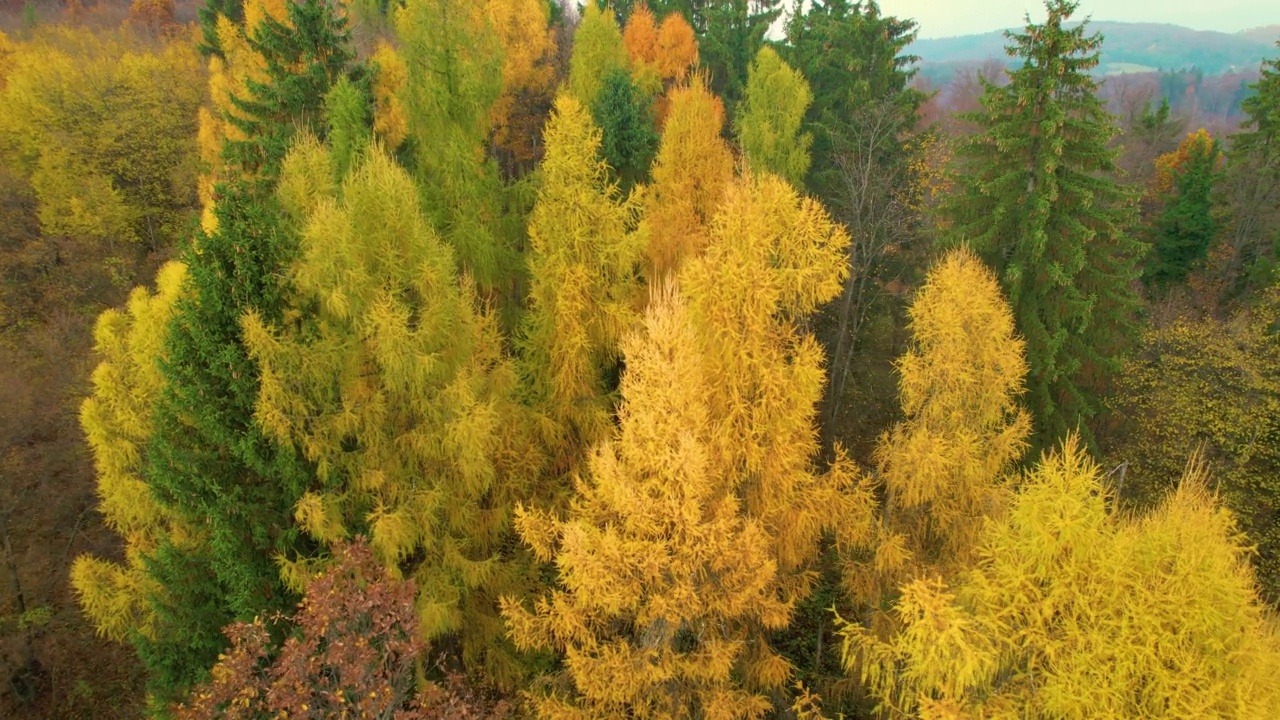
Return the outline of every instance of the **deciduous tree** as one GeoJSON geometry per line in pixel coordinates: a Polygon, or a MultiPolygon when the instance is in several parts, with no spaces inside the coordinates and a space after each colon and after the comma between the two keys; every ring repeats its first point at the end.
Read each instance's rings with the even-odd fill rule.
{"type": "Polygon", "coordinates": [[[847,630],[846,663],[857,666],[890,717],[1048,716],[1266,717],[1280,700],[1274,677],[1280,665],[1280,630],[1258,601],[1253,576],[1231,514],[1217,506],[1203,467],[1193,464],[1168,499],[1146,517],[1128,517],[1111,511],[1099,472],[1078,442],[1070,438],[1062,450],[1051,454],[1029,475],[1008,515],[985,529],[978,564],[954,584],[923,577],[905,586],[897,610],[904,629],[887,643],[875,639],[857,626],[847,630]]]}
{"type": "Polygon", "coordinates": [[[802,130],[802,123],[813,97],[808,84],[802,75],[787,65],[773,49],[767,46],[761,48],[749,72],[743,105],[734,121],[735,134],[746,158],[755,170],[773,173],[801,188],[809,168],[812,133],[802,130]]]}

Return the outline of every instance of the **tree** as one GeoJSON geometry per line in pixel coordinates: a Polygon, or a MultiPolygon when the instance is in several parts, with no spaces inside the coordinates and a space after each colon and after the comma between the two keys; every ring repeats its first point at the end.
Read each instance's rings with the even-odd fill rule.
{"type": "Polygon", "coordinates": [[[557,52],[555,36],[550,26],[550,10],[545,0],[488,0],[489,17],[503,49],[503,91],[492,107],[493,140],[497,148],[509,153],[516,164],[530,163],[539,156],[538,147],[542,128],[549,114],[557,75],[554,63],[557,52]]]}
{"type": "Polygon", "coordinates": [[[1070,438],[1061,451],[1049,454],[1029,476],[1006,518],[990,524],[983,534],[981,555],[974,569],[952,585],[935,578],[921,578],[905,586],[897,611],[904,629],[888,642],[877,641],[856,625],[846,629],[846,664],[860,664],[863,676],[889,716],[962,717],[990,715],[1068,717],[1100,714],[1119,717],[1266,717],[1280,700],[1274,676],[1280,666],[1280,631],[1258,602],[1253,577],[1231,515],[1216,505],[1203,467],[1192,463],[1175,492],[1149,516],[1132,518],[1109,511],[1099,472],[1076,440],[1070,438]]]}
{"type": "Polygon", "coordinates": [[[735,169],[732,151],[721,135],[724,123],[723,104],[709,90],[703,77],[695,76],[687,85],[678,86],[670,95],[668,117],[664,126],[652,172],[652,182],[644,199],[645,205],[641,229],[648,259],[647,275],[655,285],[662,277],[676,272],[684,261],[700,253],[709,241],[711,219],[718,209],[735,169]]]}
{"type": "Polygon", "coordinates": [[[154,434],[148,444],[146,478],[158,500],[208,539],[195,553],[173,543],[162,543],[149,561],[149,572],[168,597],[166,626],[189,633],[181,637],[165,636],[141,649],[152,671],[155,694],[163,703],[201,677],[214,660],[218,629],[229,621],[282,612],[295,601],[282,581],[276,557],[312,550],[289,518],[315,470],[296,451],[269,438],[253,417],[260,388],[260,372],[245,346],[240,324],[242,315],[253,310],[268,324],[283,322],[287,289],[281,279],[297,250],[295,230],[287,226],[270,191],[285,149],[299,127],[323,133],[323,103],[330,87],[348,71],[345,26],[333,7],[319,0],[288,4],[287,23],[247,6],[251,48],[265,59],[265,80],[248,79],[249,96],[232,98],[238,115],[227,119],[244,138],[229,137],[224,145],[225,181],[215,187],[214,232],[200,233],[182,254],[189,273],[167,333],[162,370],[165,382],[155,406],[154,434]],[[188,632],[184,613],[204,618],[188,632]]]}
{"type": "Polygon", "coordinates": [[[847,417],[856,367],[868,368],[869,362],[856,362],[867,343],[867,325],[877,312],[893,312],[896,307],[883,302],[892,296],[883,289],[911,278],[920,214],[909,200],[919,186],[919,174],[911,166],[920,156],[908,146],[908,135],[915,126],[924,95],[911,86],[916,58],[904,53],[918,31],[915,22],[882,15],[877,3],[828,0],[810,3],[805,11],[794,14],[787,25],[789,63],[809,81],[814,97],[806,118],[806,127],[814,136],[807,187],[827,205],[852,236],[849,259],[851,269],[839,298],[824,310],[818,333],[829,355],[830,379],[823,406],[823,445],[828,448],[839,439],[854,440],[849,430],[866,421],[865,412],[858,418],[847,417]]]}
{"type": "Polygon", "coordinates": [[[1213,214],[1213,187],[1220,178],[1220,145],[1203,129],[1189,135],[1175,152],[1158,157],[1154,191],[1163,194],[1163,206],[1155,220],[1152,255],[1145,273],[1149,282],[1161,287],[1186,280],[1189,272],[1206,259],[1217,232],[1217,223],[1213,214]]]}
{"type": "Polygon", "coordinates": [[[496,707],[493,713],[457,693],[430,685],[414,687],[414,668],[425,656],[426,642],[413,631],[415,586],[412,580],[399,580],[385,570],[360,537],[353,542],[336,545],[334,562],[312,580],[293,620],[300,631],[274,653],[269,633],[260,619],[228,626],[226,633],[233,646],[220,658],[208,682],[193,690],[186,702],[172,709],[179,720],[218,720],[236,718],[349,716],[426,720],[499,718],[505,713],[496,707]]]}
{"type": "Polygon", "coordinates": [[[634,325],[639,288],[636,276],[642,250],[634,233],[637,207],[633,196],[622,198],[605,162],[600,158],[601,133],[576,95],[561,94],[546,130],[546,152],[541,169],[542,179],[529,223],[529,292],[526,312],[518,336],[527,404],[543,419],[538,424],[554,475],[566,475],[581,462],[587,449],[609,435],[612,407],[610,377],[615,377],[620,341],[634,325]]]}
{"type": "MultiPolygon", "coordinates": [[[[707,377],[716,378],[707,391],[708,410],[716,428],[708,446],[713,460],[734,478],[733,485],[747,517],[759,521],[768,536],[777,568],[776,592],[787,603],[800,602],[812,593],[822,536],[831,537],[839,547],[865,546],[871,530],[871,500],[864,479],[839,448],[824,471],[815,466],[818,447],[815,420],[824,382],[821,349],[806,325],[813,312],[837,293],[848,269],[845,259],[848,237],[816,200],[803,197],[784,181],[770,175],[750,176],[732,181],[711,223],[709,242],[704,252],[687,260],[677,275],[696,327],[707,377]]],[[[777,692],[793,670],[763,636],[755,635],[743,670],[748,687],[777,692]]]]}
{"type": "Polygon", "coordinates": [[[1223,502],[1234,512],[1256,552],[1252,557],[1262,595],[1269,603],[1280,604],[1280,485],[1275,480],[1280,463],[1280,372],[1280,346],[1272,330],[1280,316],[1280,297],[1271,289],[1249,307],[1238,311],[1224,322],[1208,317],[1181,316],[1146,331],[1122,375],[1115,406],[1126,431],[1112,438],[1107,455],[1123,473],[1118,493],[1124,501],[1141,508],[1153,506],[1166,493],[1188,455],[1196,450],[1213,468],[1223,502]]]}
{"type": "Polygon", "coordinates": [[[488,300],[504,308],[515,302],[512,282],[518,229],[513,229],[505,212],[506,196],[496,163],[485,153],[493,128],[493,110],[503,91],[503,55],[501,42],[484,3],[460,3],[449,0],[413,0],[395,11],[395,25],[407,74],[399,94],[411,147],[414,174],[423,191],[424,207],[432,224],[453,247],[463,268],[473,276],[488,300]]]}
{"type": "Polygon", "coordinates": [[[700,34],[699,46],[703,63],[710,73],[710,84],[713,92],[724,100],[730,118],[736,115],[738,103],[743,99],[750,65],[765,42],[765,37],[769,29],[782,13],[782,0],[704,0],[700,14],[701,24],[695,21],[692,28],[700,34]]]}
{"type": "MultiPolygon", "coordinates": [[[[520,670],[498,641],[497,593],[522,591],[521,556],[502,552],[511,504],[527,497],[516,472],[525,449],[510,446],[508,429],[515,415],[515,369],[504,353],[494,316],[482,310],[471,282],[460,280],[454,256],[425,220],[413,179],[377,146],[368,147],[340,185],[334,184],[335,153],[304,137],[285,160],[279,191],[283,205],[301,229],[299,259],[291,266],[294,294],[289,315],[299,318],[274,331],[254,310],[244,320],[245,343],[262,372],[256,415],[265,432],[282,443],[292,445],[317,467],[316,478],[299,498],[294,515],[302,529],[322,545],[365,534],[378,561],[392,573],[412,578],[418,589],[415,605],[420,638],[432,641],[458,635],[468,666],[485,669],[491,681],[511,686],[520,670]]],[[[284,571],[295,591],[304,589],[312,560],[303,556],[285,563],[284,571]]]]}
{"type": "Polygon", "coordinates": [[[613,70],[628,68],[628,55],[619,26],[611,9],[602,10],[593,3],[587,2],[580,23],[574,34],[573,52],[570,59],[568,89],[586,108],[594,107],[605,80],[613,70]]]}
{"type": "Polygon", "coordinates": [[[530,695],[538,717],[690,717],[759,718],[769,710],[769,699],[745,688],[739,667],[748,651],[748,629],[754,625],[776,630],[786,625],[790,607],[774,591],[776,563],[770,551],[770,538],[758,520],[744,519],[730,469],[718,463],[707,436],[717,430],[706,401],[709,377],[698,352],[698,339],[684,303],[669,287],[656,293],[640,329],[623,343],[627,366],[622,379],[618,430],[593,451],[568,519],[522,510],[517,518],[524,538],[544,561],[556,560],[561,587],[538,601],[531,613],[512,598],[504,603],[512,635],[519,646],[554,649],[566,655],[565,670],[550,692],[530,695]]]}
{"type": "Polygon", "coordinates": [[[593,118],[602,131],[602,157],[615,172],[624,191],[628,190],[646,179],[657,148],[658,138],[652,114],[652,102],[645,92],[632,81],[632,76],[624,69],[616,68],[606,76],[592,111],[593,118]]]}
{"type": "Polygon", "coordinates": [[[813,97],[805,78],[785,63],[771,47],[761,48],[749,72],[743,107],[734,121],[735,133],[746,157],[757,170],[774,173],[798,187],[802,186],[810,164],[809,148],[812,143],[812,133],[802,131],[802,122],[813,97]]]}
{"type": "Polygon", "coordinates": [[[983,110],[974,117],[983,130],[961,148],[961,181],[951,207],[953,242],[968,242],[998,274],[1026,343],[1029,368],[1027,401],[1036,424],[1032,450],[1039,451],[1078,428],[1086,445],[1095,444],[1087,423],[1101,412],[1100,396],[1119,367],[1120,353],[1129,341],[1137,300],[1132,287],[1143,246],[1129,235],[1134,216],[1131,196],[1110,178],[1117,152],[1106,147],[1115,131],[1111,117],[1095,94],[1096,84],[1089,71],[1097,65],[1101,36],[1084,34],[1087,25],[1065,26],[1077,6],[1073,1],[1049,0],[1046,24],[1029,24],[1023,33],[1008,33],[1010,54],[1024,59],[1004,87],[984,82],[983,110]]]}
{"type": "Polygon", "coordinates": [[[1018,404],[1026,371],[1023,342],[1015,336],[1013,316],[992,272],[966,249],[952,251],[931,270],[924,285],[917,291],[908,312],[914,344],[899,361],[901,403],[905,419],[882,436],[875,457],[882,498],[874,560],[867,572],[846,572],[846,582],[853,586],[854,595],[877,605],[910,580],[917,578],[955,578],[972,564],[986,520],[1001,515],[1008,501],[1013,470],[1024,453],[1031,419],[1018,404]]]}
{"type": "Polygon", "coordinates": [[[1241,108],[1247,117],[1242,124],[1244,131],[1231,136],[1228,151],[1228,165],[1225,186],[1230,212],[1229,231],[1232,253],[1230,269],[1235,275],[1234,283],[1237,292],[1268,284],[1273,273],[1280,241],[1272,230],[1280,205],[1280,119],[1280,58],[1264,60],[1259,80],[1250,87],[1256,94],[1242,102],[1241,108]]]}
{"type": "Polygon", "coordinates": [[[159,367],[166,331],[186,274],[186,266],[176,262],[166,265],[158,274],[155,294],[142,287],[134,289],[124,310],[109,309],[99,316],[95,329],[95,349],[102,359],[93,373],[93,394],[82,403],[80,421],[93,454],[98,478],[99,509],[109,526],[125,539],[125,564],[119,564],[87,554],[76,559],[70,578],[84,610],[100,634],[120,642],[136,634],[154,634],[155,617],[147,596],[156,589],[143,560],[163,539],[191,532],[178,522],[171,510],[155,500],[144,476],[146,447],[154,431],[153,406],[165,383],[159,367]]]}

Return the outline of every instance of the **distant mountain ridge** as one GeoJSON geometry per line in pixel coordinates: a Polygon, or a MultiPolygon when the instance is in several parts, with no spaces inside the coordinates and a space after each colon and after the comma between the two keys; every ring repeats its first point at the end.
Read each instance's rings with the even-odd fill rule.
{"type": "MultiPolygon", "coordinates": [[[[1280,55],[1275,43],[1280,37],[1280,24],[1232,34],[1212,31],[1199,31],[1171,24],[1091,21],[1088,28],[1105,36],[1099,72],[1104,74],[1197,68],[1209,75],[1255,70],[1263,59],[1280,55]]],[[[907,51],[920,57],[923,66],[968,64],[993,58],[1005,59],[1003,31],[955,37],[916,40],[907,51]]]]}

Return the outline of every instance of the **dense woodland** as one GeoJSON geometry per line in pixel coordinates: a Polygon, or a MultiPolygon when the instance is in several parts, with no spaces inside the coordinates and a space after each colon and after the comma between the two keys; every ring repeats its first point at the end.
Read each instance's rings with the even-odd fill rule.
{"type": "Polygon", "coordinates": [[[0,17],[0,518],[4,558],[0,637],[6,718],[749,718],[1276,717],[1280,696],[1280,59],[1267,61],[1243,97],[1239,126],[1201,129],[1177,106],[1131,88],[1118,115],[1096,70],[1103,42],[1067,0],[1047,0],[1047,20],[1006,35],[1009,61],[959,79],[948,106],[916,76],[915,23],[864,1],[816,0],[785,17],[782,0],[667,0],[566,3],[544,0],[209,0],[20,7],[0,17]]]}

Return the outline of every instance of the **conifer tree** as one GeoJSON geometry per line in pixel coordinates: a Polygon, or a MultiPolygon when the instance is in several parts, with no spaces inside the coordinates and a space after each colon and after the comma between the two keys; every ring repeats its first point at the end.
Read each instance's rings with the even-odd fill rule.
{"type": "Polygon", "coordinates": [[[550,111],[558,71],[555,65],[557,45],[551,22],[549,4],[543,0],[488,0],[489,17],[503,49],[503,91],[492,107],[493,140],[496,147],[509,153],[517,164],[532,162],[538,155],[542,127],[550,111]]]}
{"type": "Polygon", "coordinates": [[[724,123],[723,103],[708,90],[704,76],[695,75],[687,84],[676,87],[670,94],[668,114],[652,171],[652,182],[646,194],[642,230],[648,258],[648,276],[654,284],[663,276],[676,272],[684,260],[702,251],[709,241],[709,226],[735,170],[732,151],[721,135],[724,123]]]}
{"type": "Polygon", "coordinates": [[[184,532],[171,510],[155,500],[144,476],[146,446],[154,431],[152,406],[165,385],[159,366],[166,331],[187,271],[184,265],[172,261],[157,273],[155,294],[136,287],[123,310],[109,309],[99,316],[95,329],[95,349],[102,359],[92,375],[93,394],[82,403],[80,419],[93,455],[98,476],[99,509],[109,526],[124,538],[126,563],[120,564],[86,554],[76,559],[70,578],[83,608],[101,635],[117,641],[155,633],[154,611],[148,602],[148,594],[156,591],[143,559],[165,539],[184,532]]]}
{"type": "Polygon", "coordinates": [[[522,374],[529,404],[542,420],[537,424],[555,474],[569,471],[579,463],[586,449],[607,436],[611,425],[611,377],[616,376],[620,340],[635,324],[639,288],[637,274],[642,249],[634,232],[637,206],[633,197],[622,198],[600,154],[601,134],[581,101],[572,94],[561,94],[546,130],[546,151],[541,169],[541,183],[529,222],[529,297],[518,340],[523,360],[522,374]]]}
{"type": "Polygon", "coordinates": [[[544,560],[556,560],[561,587],[537,602],[532,613],[512,599],[504,603],[512,635],[520,646],[554,649],[565,654],[565,670],[548,693],[530,694],[538,718],[635,718],[759,718],[770,709],[768,698],[744,688],[741,665],[748,652],[748,629],[754,626],[776,629],[785,626],[790,610],[774,589],[776,566],[769,537],[759,521],[743,518],[731,468],[720,464],[708,446],[717,426],[707,404],[707,385],[716,381],[701,361],[698,339],[683,301],[668,288],[653,298],[642,327],[624,343],[627,366],[622,379],[618,430],[592,452],[573,509],[567,519],[522,510],[518,520],[523,536],[544,560]]]}
{"type": "Polygon", "coordinates": [[[783,12],[782,0],[704,0],[700,14],[703,24],[694,23],[694,29],[700,33],[699,44],[702,61],[710,74],[712,91],[724,100],[730,117],[734,117],[745,92],[750,65],[765,42],[765,37],[769,29],[783,12]]]}
{"type": "Polygon", "coordinates": [[[1220,150],[1218,141],[1201,129],[1186,138],[1177,150],[1157,159],[1157,191],[1163,193],[1164,206],[1155,218],[1152,251],[1145,273],[1148,282],[1160,286],[1184,281],[1195,266],[1206,259],[1217,232],[1217,224],[1213,214],[1213,191],[1220,174],[1220,150]]]}
{"type": "MultiPolygon", "coordinates": [[[[504,353],[494,317],[481,310],[471,282],[460,280],[453,253],[426,222],[413,179],[378,147],[368,147],[340,185],[334,185],[336,154],[305,137],[287,156],[279,189],[282,204],[302,229],[300,257],[292,267],[295,319],[276,333],[252,310],[245,321],[246,345],[261,368],[261,391],[255,412],[264,429],[280,442],[295,445],[317,468],[316,479],[298,501],[295,518],[313,539],[326,545],[359,534],[368,536],[376,556],[393,574],[411,577],[416,584],[420,636],[433,641],[457,633],[468,664],[487,669],[490,680],[510,687],[518,672],[497,641],[500,629],[494,599],[499,591],[520,592],[510,556],[499,558],[511,504],[523,497],[516,482],[524,450],[511,447],[508,429],[514,415],[515,369],[504,353]]],[[[311,563],[304,558],[284,566],[292,587],[303,590],[311,563]]]]}
{"type": "Polygon", "coordinates": [[[601,9],[589,1],[585,6],[580,24],[574,34],[574,44],[569,66],[568,89],[586,108],[594,107],[606,77],[614,70],[628,68],[628,55],[619,26],[612,9],[601,9]]]}
{"type": "Polygon", "coordinates": [[[263,79],[247,79],[247,96],[231,95],[236,114],[225,119],[244,137],[228,137],[222,152],[226,168],[213,205],[214,231],[198,235],[184,253],[189,276],[176,305],[166,340],[162,371],[166,382],[155,406],[154,434],[148,446],[146,477],[157,499],[208,540],[194,553],[175,543],[163,542],[149,560],[149,573],[162,588],[157,611],[166,627],[186,634],[162,636],[140,650],[153,672],[153,688],[162,702],[197,679],[212,664],[219,626],[231,619],[249,619],[287,610],[296,598],[281,581],[276,556],[308,549],[289,518],[314,472],[301,455],[267,437],[253,418],[259,390],[259,370],[246,351],[240,327],[241,315],[252,310],[269,323],[280,323],[285,307],[285,288],[280,278],[297,249],[293,230],[283,224],[270,189],[291,136],[299,127],[323,130],[323,100],[330,87],[348,71],[345,26],[336,9],[321,0],[306,0],[269,13],[256,3],[246,7],[248,45],[263,58],[263,79]]]}
{"type": "Polygon", "coordinates": [[[1043,25],[1029,24],[1023,33],[1008,33],[1010,54],[1023,60],[1022,66],[1011,71],[1008,85],[997,86],[984,79],[983,109],[972,117],[983,130],[962,148],[961,181],[951,207],[954,240],[968,242],[997,273],[1012,305],[1019,332],[1026,339],[1029,370],[1027,402],[1035,422],[1034,449],[1044,448],[1078,428],[1087,446],[1094,444],[1087,423],[1101,411],[1099,393],[1104,391],[1129,338],[1136,301],[1132,286],[1143,246],[1129,235],[1134,213],[1130,195],[1109,176],[1117,153],[1106,146],[1115,132],[1113,120],[1097,96],[1091,69],[1097,66],[1101,36],[1086,34],[1087,24],[1066,25],[1078,4],[1067,0],[1048,0],[1048,18],[1043,25]]]}
{"type": "Polygon", "coordinates": [[[1202,466],[1192,465],[1169,498],[1151,514],[1140,518],[1112,512],[1097,469],[1074,438],[1044,459],[1028,477],[1007,516],[984,529],[977,565],[954,584],[923,577],[905,586],[897,611],[904,629],[886,643],[855,626],[846,630],[845,664],[856,664],[888,717],[1268,717],[1280,701],[1280,629],[1258,601],[1253,575],[1231,515],[1217,505],[1202,466]]]}
{"type": "Polygon", "coordinates": [[[604,159],[615,172],[624,191],[628,190],[646,179],[658,144],[658,135],[654,127],[651,98],[633,81],[630,72],[620,68],[611,71],[605,78],[592,112],[595,121],[602,131],[602,154],[604,159]]]}
{"type": "Polygon", "coordinates": [[[1031,427],[1030,418],[1018,404],[1026,372],[1023,342],[1015,336],[1013,316],[994,276],[969,250],[962,249],[951,252],[932,269],[907,311],[914,344],[899,361],[901,403],[905,419],[882,436],[875,453],[882,499],[873,564],[845,573],[855,595],[876,604],[910,579],[935,577],[952,578],[971,565],[985,520],[1001,515],[1008,501],[1011,473],[1022,456],[1031,427]]]}
{"type": "Polygon", "coordinates": [[[423,190],[424,207],[432,223],[453,247],[464,270],[471,273],[489,301],[505,308],[514,302],[510,281],[516,261],[514,254],[518,232],[506,221],[504,188],[495,162],[485,153],[493,126],[493,110],[503,91],[503,54],[500,40],[484,3],[459,3],[452,0],[412,0],[395,11],[395,25],[407,74],[399,94],[407,123],[415,176],[423,190]]]}
{"type": "Polygon", "coordinates": [[[743,105],[734,121],[735,134],[746,158],[755,170],[774,173],[798,187],[802,187],[809,168],[812,133],[802,130],[802,123],[813,97],[808,84],[804,77],[785,63],[774,49],[766,46],[761,48],[749,72],[743,105]]]}
{"type": "MultiPolygon", "coordinates": [[[[733,486],[747,517],[759,521],[769,539],[777,571],[775,590],[788,605],[806,598],[813,588],[820,538],[829,532],[839,547],[864,546],[870,532],[871,501],[865,482],[839,448],[823,473],[815,467],[818,446],[815,421],[824,383],[822,350],[805,325],[811,314],[838,292],[848,268],[845,254],[849,238],[816,201],[802,196],[778,177],[748,176],[732,182],[711,224],[710,241],[704,253],[687,260],[677,277],[697,331],[706,377],[717,378],[707,389],[707,408],[715,428],[707,448],[715,464],[733,477],[733,486]]],[[[742,670],[749,688],[777,690],[790,677],[791,667],[762,636],[754,636],[742,670]]]]}
{"type": "Polygon", "coordinates": [[[1273,276],[1279,253],[1280,237],[1274,231],[1274,222],[1280,212],[1280,57],[1264,60],[1258,81],[1249,87],[1255,94],[1240,103],[1245,117],[1242,131],[1231,136],[1226,187],[1230,213],[1231,270],[1238,276],[1233,278],[1236,292],[1268,284],[1273,276]]]}

